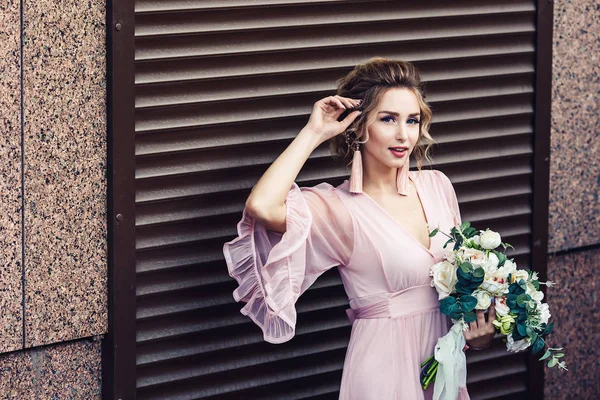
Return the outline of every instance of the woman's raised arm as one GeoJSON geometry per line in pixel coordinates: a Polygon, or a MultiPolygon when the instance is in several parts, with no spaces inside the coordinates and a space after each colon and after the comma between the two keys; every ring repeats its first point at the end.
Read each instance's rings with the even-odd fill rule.
{"type": "Polygon", "coordinates": [[[268,229],[282,233],[286,231],[286,212],[285,199],[293,183],[312,152],[322,143],[342,132],[360,115],[361,111],[354,111],[341,121],[337,120],[344,111],[358,106],[361,101],[338,96],[330,96],[315,102],[308,122],[282,154],[275,160],[258,181],[252,190],[245,204],[248,213],[268,229]]]}

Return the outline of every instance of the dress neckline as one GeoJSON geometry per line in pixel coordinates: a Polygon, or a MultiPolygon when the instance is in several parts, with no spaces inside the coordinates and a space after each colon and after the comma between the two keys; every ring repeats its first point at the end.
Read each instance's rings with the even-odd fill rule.
{"type": "MultiPolygon", "coordinates": [[[[415,242],[425,251],[430,255],[435,258],[434,254],[432,252],[433,239],[429,237],[429,248],[426,247],[416,238],[395,218],[378,203],[369,195],[365,191],[360,193],[356,193],[356,195],[361,195],[368,199],[372,203],[385,215],[395,223],[409,238],[415,242]]],[[[415,180],[414,176],[414,171],[409,171],[409,178],[414,184],[418,199],[425,217],[427,226],[429,226],[430,216],[428,213],[427,208],[423,199],[420,186],[418,182],[419,178],[415,180]]],[[[343,184],[349,185],[349,180],[345,180],[343,184]]]]}

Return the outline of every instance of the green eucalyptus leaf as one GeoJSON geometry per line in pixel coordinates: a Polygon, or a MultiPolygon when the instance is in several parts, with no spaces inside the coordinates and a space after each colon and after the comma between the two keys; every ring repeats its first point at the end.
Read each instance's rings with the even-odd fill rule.
{"type": "Polygon", "coordinates": [[[471,238],[477,234],[477,229],[473,228],[474,227],[469,227],[463,231],[463,235],[467,238],[471,238]]]}
{"type": "Polygon", "coordinates": [[[470,295],[473,293],[473,289],[470,288],[470,287],[463,285],[460,281],[455,285],[455,289],[458,295],[470,295]]]}
{"type": "Polygon", "coordinates": [[[542,338],[537,338],[537,339],[534,343],[532,351],[534,355],[535,354],[542,350],[544,348],[545,344],[545,343],[542,338]]]}
{"type": "Polygon", "coordinates": [[[563,357],[564,355],[564,353],[558,353],[554,355],[554,357],[559,358],[563,357]]]}
{"type": "MultiPolygon", "coordinates": [[[[447,240],[445,244],[443,246],[444,250],[447,246],[447,245],[453,241],[454,240],[450,239],[448,240],[447,240]]],[[[455,248],[454,250],[456,250],[455,248]]]]}
{"type": "Polygon", "coordinates": [[[529,334],[530,342],[531,343],[535,343],[538,339],[539,337],[537,333],[533,332],[530,336],[529,334]]]}
{"type": "Polygon", "coordinates": [[[558,363],[558,359],[554,358],[552,358],[548,361],[547,366],[551,368],[553,367],[558,363]]]}
{"type": "Polygon", "coordinates": [[[517,308],[517,305],[516,300],[518,296],[515,294],[508,294],[507,297],[506,303],[508,307],[512,310],[517,308]]]}
{"type": "Polygon", "coordinates": [[[549,350],[547,350],[544,354],[539,360],[540,361],[542,361],[546,359],[551,355],[551,351],[549,350]]]}
{"type": "Polygon", "coordinates": [[[467,274],[471,273],[473,271],[473,267],[471,263],[467,262],[462,262],[459,266],[460,270],[467,274]]]}
{"type": "Polygon", "coordinates": [[[480,279],[481,278],[483,282],[484,275],[485,277],[485,272],[482,267],[475,269],[472,274],[474,278],[480,279]]]}
{"type": "Polygon", "coordinates": [[[430,232],[429,237],[433,237],[439,232],[439,228],[435,228],[434,230],[430,232]]]}
{"type": "Polygon", "coordinates": [[[458,309],[458,305],[456,304],[456,300],[453,296],[449,296],[440,301],[440,311],[444,314],[449,315],[454,311],[458,309]]]}
{"type": "Polygon", "coordinates": [[[522,339],[526,336],[521,335],[516,328],[512,332],[512,336],[514,341],[517,341],[522,339]]]}
{"type": "Polygon", "coordinates": [[[471,311],[464,313],[464,321],[468,323],[476,321],[477,317],[475,312],[471,311]]]}
{"type": "Polygon", "coordinates": [[[469,295],[464,295],[460,297],[461,309],[466,312],[472,311],[475,307],[476,306],[478,301],[476,300],[478,299],[473,296],[469,295]]]}
{"type": "Polygon", "coordinates": [[[517,330],[521,336],[525,337],[528,336],[527,333],[527,329],[525,325],[526,324],[518,323],[516,324],[517,330]]]}
{"type": "Polygon", "coordinates": [[[523,307],[527,299],[526,296],[525,298],[526,294],[522,294],[517,296],[516,302],[518,306],[523,307]]]}

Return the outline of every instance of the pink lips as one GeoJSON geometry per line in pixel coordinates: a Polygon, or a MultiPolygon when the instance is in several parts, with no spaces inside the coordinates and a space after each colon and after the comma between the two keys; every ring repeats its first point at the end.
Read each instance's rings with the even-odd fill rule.
{"type": "Polygon", "coordinates": [[[397,157],[402,157],[406,154],[407,150],[407,148],[401,148],[401,150],[397,150],[390,148],[390,151],[397,157]]]}

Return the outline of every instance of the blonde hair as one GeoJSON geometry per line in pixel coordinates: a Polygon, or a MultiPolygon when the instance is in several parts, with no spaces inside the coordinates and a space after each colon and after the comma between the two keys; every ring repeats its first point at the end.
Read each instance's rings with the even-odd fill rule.
{"type": "Polygon", "coordinates": [[[429,151],[431,147],[435,142],[429,133],[432,117],[431,109],[425,100],[424,92],[420,77],[420,73],[412,63],[404,61],[395,61],[380,57],[375,57],[362,64],[357,65],[351,72],[337,82],[337,95],[345,97],[363,100],[360,108],[363,112],[348,128],[344,133],[329,139],[329,147],[334,159],[341,159],[347,166],[351,163],[353,154],[350,150],[358,139],[360,144],[368,140],[367,128],[374,118],[371,114],[379,105],[384,94],[389,88],[406,88],[414,93],[418,101],[420,108],[419,136],[413,152],[417,166],[420,170],[424,160],[431,162],[429,151]],[[346,134],[350,140],[350,146],[346,142],[346,134]],[[367,136],[366,140],[360,140],[365,136],[367,136]]]}

